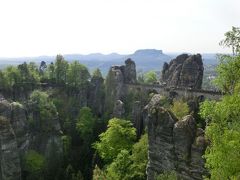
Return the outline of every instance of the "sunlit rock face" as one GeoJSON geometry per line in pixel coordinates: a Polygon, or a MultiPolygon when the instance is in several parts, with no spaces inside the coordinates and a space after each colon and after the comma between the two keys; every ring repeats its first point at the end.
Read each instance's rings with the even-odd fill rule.
{"type": "Polygon", "coordinates": [[[177,87],[188,88],[201,89],[204,69],[201,55],[200,54],[194,55],[183,54],[176,57],[176,58],[172,60],[168,63],[164,63],[162,72],[161,81],[167,85],[169,87],[177,87]]]}
{"type": "Polygon", "coordinates": [[[197,127],[195,119],[191,115],[185,116],[182,120],[178,120],[170,111],[166,109],[161,106],[161,95],[154,95],[148,106],[148,118],[147,122],[148,132],[149,147],[148,154],[149,159],[147,169],[147,176],[149,180],[154,180],[156,175],[160,174],[165,172],[174,171],[180,179],[184,179],[188,180],[192,179],[201,180],[203,175],[207,175],[207,171],[204,167],[204,160],[202,157],[207,145],[207,141],[204,136],[204,131],[197,127]]]}

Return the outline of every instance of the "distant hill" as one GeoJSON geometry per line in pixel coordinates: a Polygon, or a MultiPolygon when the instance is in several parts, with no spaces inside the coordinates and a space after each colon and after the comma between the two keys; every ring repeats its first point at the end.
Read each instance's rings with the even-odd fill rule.
{"type": "MultiPolygon", "coordinates": [[[[129,58],[133,59],[135,62],[137,67],[137,71],[141,71],[145,72],[150,70],[161,71],[164,61],[169,62],[173,58],[180,54],[172,53],[164,54],[162,50],[150,49],[140,49],[131,54],[121,55],[123,54],[114,53],[108,54],[94,53],[86,55],[78,54],[67,54],[63,55],[66,60],[70,61],[77,60],[88,67],[91,71],[99,67],[105,76],[109,69],[112,65],[123,64],[126,59],[129,58]]],[[[32,61],[38,64],[42,61],[49,63],[55,61],[55,56],[40,56],[38,57],[31,57],[9,58],[0,58],[0,68],[6,67],[8,65],[17,65],[23,63],[24,61],[28,62],[32,61]]],[[[203,54],[204,64],[215,64],[217,63],[216,59],[215,54],[203,54]]]]}

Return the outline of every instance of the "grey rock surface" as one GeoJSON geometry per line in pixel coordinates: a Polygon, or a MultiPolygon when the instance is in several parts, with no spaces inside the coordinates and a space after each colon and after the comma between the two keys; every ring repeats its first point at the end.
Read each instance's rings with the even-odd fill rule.
{"type": "Polygon", "coordinates": [[[17,140],[14,130],[11,124],[11,106],[9,102],[2,97],[0,101],[0,179],[3,180],[20,180],[21,178],[21,169],[19,152],[17,140]]]}
{"type": "Polygon", "coordinates": [[[191,115],[185,116],[182,120],[178,120],[170,111],[162,107],[161,102],[161,95],[154,95],[147,107],[148,113],[148,123],[147,121],[149,146],[148,155],[149,159],[147,169],[147,176],[149,180],[154,180],[156,175],[162,173],[171,171],[175,171],[179,179],[194,180],[198,180],[203,179],[202,175],[207,175],[207,171],[204,167],[204,160],[202,157],[207,145],[207,141],[204,136],[204,130],[197,128],[195,120],[191,115]]]}
{"type": "Polygon", "coordinates": [[[164,63],[161,77],[161,81],[169,87],[180,87],[187,88],[185,87],[196,89],[201,89],[204,69],[201,55],[200,54],[194,55],[183,54],[176,57],[176,58],[172,60],[168,63],[164,63]]]}
{"type": "Polygon", "coordinates": [[[124,105],[124,104],[121,100],[117,100],[115,103],[113,111],[113,117],[120,118],[122,118],[125,112],[124,105]]]}

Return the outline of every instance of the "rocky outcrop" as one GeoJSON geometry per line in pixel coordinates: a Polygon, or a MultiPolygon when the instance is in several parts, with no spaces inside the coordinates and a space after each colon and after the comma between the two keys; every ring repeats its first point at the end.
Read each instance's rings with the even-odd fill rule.
{"type": "Polygon", "coordinates": [[[136,77],[136,66],[134,60],[133,62],[130,58],[125,61],[125,66],[123,66],[123,70],[124,82],[127,83],[135,83],[137,82],[136,77]]]}
{"type": "Polygon", "coordinates": [[[144,126],[143,119],[142,110],[142,106],[140,101],[135,101],[132,106],[132,119],[133,125],[136,129],[137,137],[140,137],[141,136],[144,129],[143,126],[144,126]]]}
{"type": "Polygon", "coordinates": [[[125,112],[124,105],[124,104],[121,100],[117,100],[115,103],[113,111],[113,117],[120,118],[122,118],[125,112]]]}
{"type": "Polygon", "coordinates": [[[98,117],[102,116],[104,109],[103,103],[104,101],[104,78],[103,80],[102,76],[93,76],[91,80],[89,94],[88,102],[88,106],[92,109],[93,113],[97,115],[98,117]]]}
{"type": "Polygon", "coordinates": [[[198,180],[202,179],[202,176],[208,174],[204,166],[204,160],[202,156],[205,150],[207,143],[206,139],[205,139],[203,130],[197,129],[195,119],[191,115],[185,116],[182,120],[178,120],[171,112],[162,107],[160,95],[154,95],[147,107],[148,111],[148,130],[149,150],[148,152],[149,160],[147,168],[147,176],[149,180],[153,180],[156,174],[160,174],[166,172],[175,171],[180,179],[194,179],[198,180]]]}
{"type": "Polygon", "coordinates": [[[20,158],[17,140],[16,135],[12,126],[11,121],[11,104],[0,95],[0,179],[5,180],[20,180],[21,178],[21,171],[20,158]]]}
{"type": "Polygon", "coordinates": [[[161,81],[169,87],[180,87],[187,88],[185,87],[196,89],[201,89],[203,76],[203,71],[204,69],[201,55],[200,54],[194,55],[183,54],[178,56],[175,59],[171,60],[169,64],[168,63],[164,63],[162,72],[161,81]]]}
{"type": "Polygon", "coordinates": [[[136,67],[134,61],[130,60],[132,59],[128,59],[125,61],[125,65],[116,66],[116,65],[111,67],[108,73],[106,80],[106,88],[105,95],[106,93],[105,104],[105,111],[110,111],[112,114],[114,105],[117,100],[123,100],[123,99],[127,93],[127,89],[125,86],[125,84],[130,83],[135,83],[137,82],[136,77],[136,67]]]}
{"type": "Polygon", "coordinates": [[[28,152],[29,149],[34,150],[45,156],[46,160],[52,159],[56,159],[61,156],[63,151],[62,148],[61,129],[58,118],[54,117],[49,125],[49,131],[46,132],[33,130],[32,132],[29,122],[29,118],[37,121],[36,116],[32,116],[32,112],[26,109],[22,104],[15,102],[9,103],[4,97],[0,95],[0,180],[20,180],[22,172],[22,166],[23,162],[20,161],[25,158],[23,158],[28,152]]]}

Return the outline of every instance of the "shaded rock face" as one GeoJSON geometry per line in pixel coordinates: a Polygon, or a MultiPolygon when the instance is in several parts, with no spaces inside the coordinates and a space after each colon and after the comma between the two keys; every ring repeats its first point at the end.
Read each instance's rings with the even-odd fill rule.
{"type": "MultiPolygon", "coordinates": [[[[5,180],[11,179],[12,180],[17,180],[21,179],[21,172],[20,157],[19,153],[20,153],[18,146],[18,141],[12,125],[11,122],[11,106],[9,102],[7,101],[2,97],[0,97],[0,179],[5,180]]],[[[16,124],[15,122],[15,128],[16,126],[17,122],[16,124]]]]}
{"type": "Polygon", "coordinates": [[[148,106],[148,130],[149,150],[148,152],[149,160],[147,168],[147,176],[149,180],[153,180],[156,174],[160,174],[166,171],[175,171],[180,179],[202,179],[202,176],[208,174],[204,166],[204,160],[202,157],[206,148],[207,142],[204,136],[204,131],[201,129],[197,129],[195,119],[190,115],[189,115],[178,121],[176,117],[169,111],[161,107],[160,99],[160,95],[154,95],[151,101],[148,106]]]}
{"type": "Polygon", "coordinates": [[[133,103],[132,110],[132,121],[133,125],[136,129],[137,137],[140,137],[144,129],[143,115],[142,112],[142,106],[140,101],[136,101],[133,103]]]}
{"type": "Polygon", "coordinates": [[[127,83],[131,83],[129,84],[135,83],[137,82],[136,77],[136,66],[134,60],[133,62],[130,58],[125,61],[124,72],[124,82],[127,83]]]}
{"type": "Polygon", "coordinates": [[[185,88],[187,87],[197,89],[201,89],[204,69],[201,55],[199,54],[195,55],[191,55],[184,54],[177,56],[175,59],[171,60],[169,64],[168,63],[164,63],[162,72],[161,81],[167,85],[169,87],[181,87],[185,88]]]}
{"type": "Polygon", "coordinates": [[[135,83],[137,82],[136,77],[136,67],[134,61],[130,60],[132,59],[128,59],[125,61],[125,65],[117,66],[112,66],[109,71],[106,80],[106,88],[105,95],[106,93],[105,104],[105,111],[111,111],[111,113],[113,112],[113,108],[116,101],[119,100],[123,100],[127,93],[127,88],[125,88],[125,84],[128,83],[135,83]]]}
{"type": "Polygon", "coordinates": [[[113,113],[113,117],[120,118],[122,118],[125,112],[124,105],[124,104],[121,100],[117,100],[114,106],[113,113]]]}
{"type": "Polygon", "coordinates": [[[20,180],[22,172],[22,162],[23,156],[27,154],[28,150],[32,149],[44,155],[47,159],[53,157],[59,156],[63,153],[62,146],[63,148],[62,141],[60,131],[61,130],[58,118],[54,118],[52,121],[52,130],[46,133],[40,132],[31,132],[28,119],[31,113],[25,109],[23,105],[15,102],[11,103],[4,98],[4,97],[0,95],[0,180],[20,180]]]}
{"type": "Polygon", "coordinates": [[[104,95],[104,79],[101,77],[93,77],[91,80],[90,88],[89,92],[88,105],[93,111],[97,116],[101,116],[103,114],[104,108],[103,104],[105,96],[104,95]]]}

